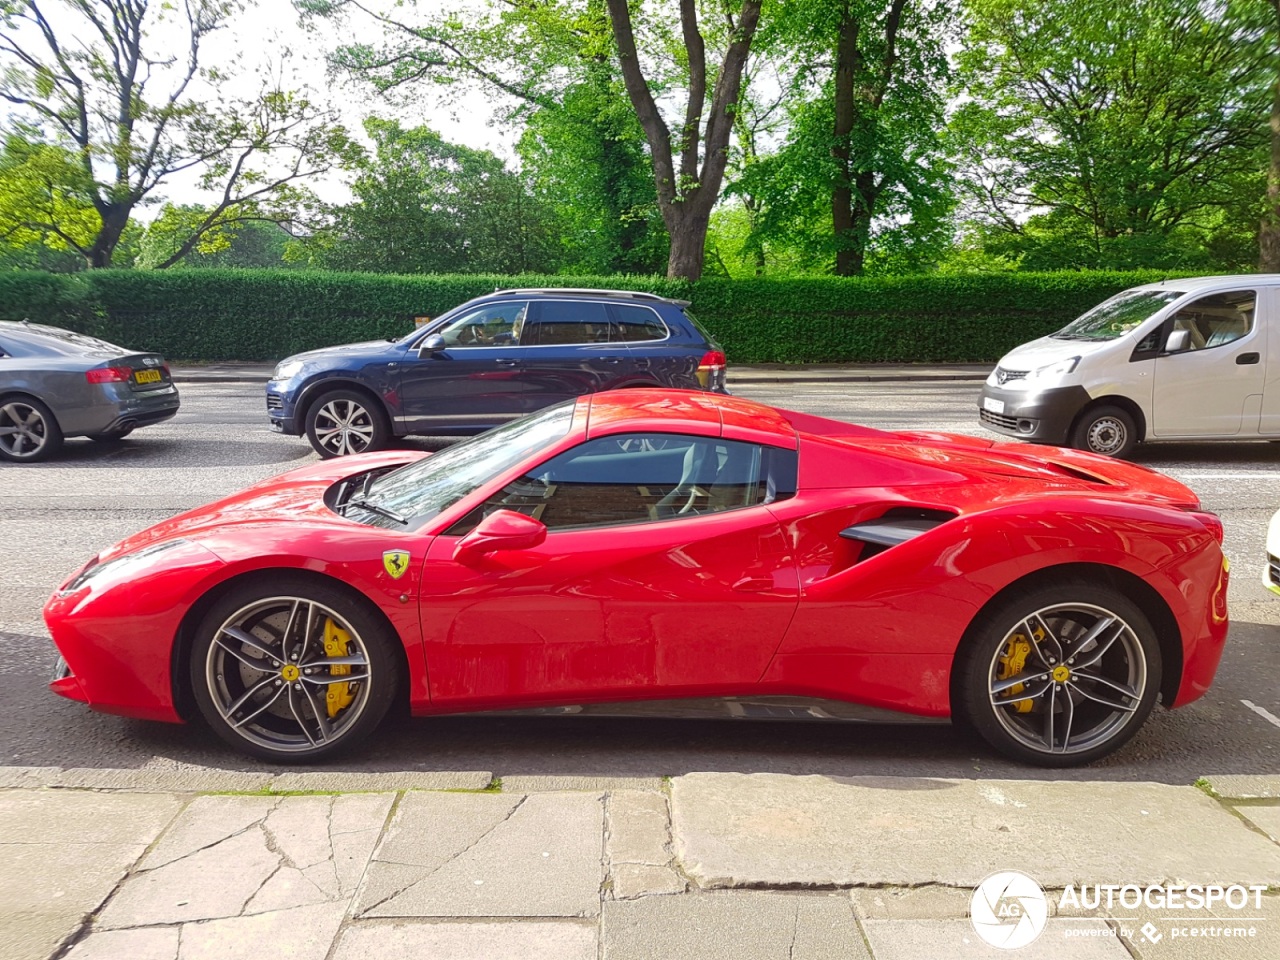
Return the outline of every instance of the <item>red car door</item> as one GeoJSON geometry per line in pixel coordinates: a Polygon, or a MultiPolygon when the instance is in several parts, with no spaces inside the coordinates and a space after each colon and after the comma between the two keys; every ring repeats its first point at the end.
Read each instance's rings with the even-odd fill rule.
{"type": "Polygon", "coordinates": [[[760,468],[768,455],[757,445],[704,437],[624,435],[588,441],[534,469],[432,543],[423,573],[421,608],[433,702],[493,706],[651,697],[724,695],[749,692],[762,676],[798,604],[798,574],[783,530],[766,505],[769,494],[760,468]],[[545,542],[531,549],[503,551],[461,564],[452,558],[462,534],[494,509],[514,509],[539,519],[549,527],[545,542]]]}

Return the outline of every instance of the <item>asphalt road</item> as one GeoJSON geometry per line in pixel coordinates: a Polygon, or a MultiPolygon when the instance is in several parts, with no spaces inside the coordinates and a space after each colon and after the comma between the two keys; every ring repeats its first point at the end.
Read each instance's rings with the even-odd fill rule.
{"type": "MultiPolygon", "coordinates": [[[[109,448],[77,439],[51,464],[0,467],[0,665],[5,721],[0,727],[0,765],[151,769],[190,764],[228,769],[263,769],[231,752],[203,728],[152,724],[101,715],[50,694],[45,686],[55,656],[39,616],[48,593],[71,571],[109,543],[168,516],[314,458],[306,441],[274,435],[265,427],[260,384],[185,384],[180,416],[109,448]]],[[[371,748],[332,768],[354,770],[489,770],[498,775],[658,776],[701,770],[866,775],[1037,778],[1045,773],[1007,763],[944,725],[842,725],[609,719],[459,717],[391,720],[371,748]]],[[[1280,444],[1159,444],[1141,450],[1137,460],[1186,482],[1224,519],[1233,574],[1230,596],[1233,624],[1224,661],[1210,695],[1179,711],[1157,710],[1136,740],[1115,756],[1089,768],[1052,774],[1053,778],[1145,780],[1187,784],[1199,776],[1228,773],[1280,773],[1280,727],[1245,703],[1280,717],[1280,601],[1258,583],[1266,522],[1280,503],[1280,444]]],[[[767,402],[880,427],[928,429],[987,435],[976,423],[976,382],[731,384],[737,393],[767,402]]],[[[434,449],[439,443],[414,440],[410,444],[434,449]]]]}

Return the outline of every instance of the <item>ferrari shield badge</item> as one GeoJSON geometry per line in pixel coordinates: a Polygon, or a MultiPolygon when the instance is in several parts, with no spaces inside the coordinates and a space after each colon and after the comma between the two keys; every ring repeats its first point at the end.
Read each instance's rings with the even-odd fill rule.
{"type": "Polygon", "coordinates": [[[383,553],[384,568],[393,579],[400,579],[408,569],[410,557],[409,552],[402,550],[388,550],[383,553]]]}

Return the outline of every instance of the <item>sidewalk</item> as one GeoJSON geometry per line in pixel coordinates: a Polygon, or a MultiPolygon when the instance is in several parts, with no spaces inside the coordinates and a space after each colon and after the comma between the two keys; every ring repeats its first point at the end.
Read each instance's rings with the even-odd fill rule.
{"type": "MultiPolygon", "coordinates": [[[[872,382],[949,381],[983,381],[990,373],[995,364],[814,364],[800,365],[766,364],[751,365],[731,364],[728,368],[728,382],[730,386],[736,383],[872,382]]],[[[238,363],[172,364],[173,379],[180,383],[266,382],[275,368],[271,363],[238,363]]]]}
{"type": "Polygon", "coordinates": [[[513,777],[499,784],[488,772],[379,774],[299,772],[276,775],[202,770],[115,771],[0,768],[0,938],[7,960],[193,960],[424,958],[435,960],[756,960],[923,960],[1019,956],[983,942],[968,916],[975,885],[997,871],[1020,870],[1045,887],[1043,932],[1021,956],[1076,959],[1280,958],[1280,777],[1221,777],[1207,790],[1147,783],[941,780],[696,773],[668,780],[513,777]],[[1062,905],[1064,889],[1079,884],[1243,884],[1254,888],[1246,910],[1062,905]]]}

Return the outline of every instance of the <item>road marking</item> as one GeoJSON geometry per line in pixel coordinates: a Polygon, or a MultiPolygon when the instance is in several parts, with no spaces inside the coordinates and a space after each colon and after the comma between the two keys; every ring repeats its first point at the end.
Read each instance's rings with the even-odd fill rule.
{"type": "Polygon", "coordinates": [[[1170,474],[1177,474],[1188,479],[1209,480],[1242,480],[1265,479],[1280,479],[1280,472],[1265,471],[1227,473],[1198,473],[1183,471],[1172,467],[1165,470],[1170,474]]]}
{"type": "Polygon", "coordinates": [[[1240,702],[1249,709],[1278,728],[1280,728],[1280,718],[1270,712],[1264,708],[1256,705],[1248,700],[1241,700],[1240,702]]]}

